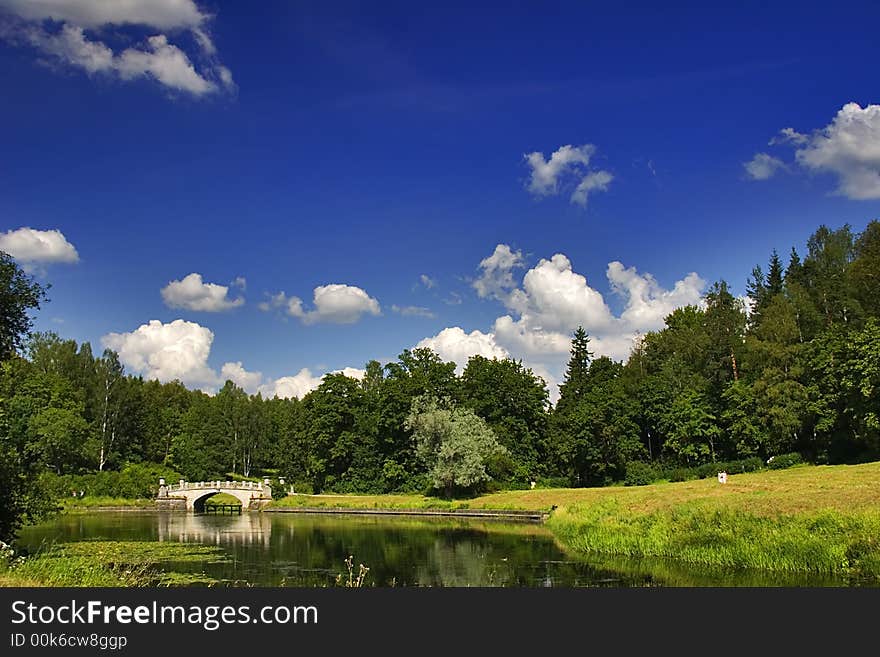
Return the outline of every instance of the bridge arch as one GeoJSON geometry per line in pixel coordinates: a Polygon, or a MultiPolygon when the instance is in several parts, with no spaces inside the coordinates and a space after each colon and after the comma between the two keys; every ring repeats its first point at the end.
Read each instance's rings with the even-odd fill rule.
{"type": "Polygon", "coordinates": [[[185,502],[185,510],[200,512],[204,510],[205,501],[210,497],[219,493],[225,493],[233,496],[241,502],[243,510],[261,506],[272,499],[271,487],[267,478],[263,482],[237,481],[187,482],[182,480],[177,484],[166,485],[164,479],[160,479],[158,500],[179,500],[185,502]]]}
{"type": "Polygon", "coordinates": [[[251,501],[251,492],[240,490],[223,490],[219,488],[217,489],[209,489],[201,492],[201,494],[195,493],[192,496],[191,502],[188,502],[188,508],[192,507],[192,510],[198,513],[203,512],[206,501],[212,496],[222,492],[231,495],[241,502],[243,511],[248,509],[251,501]]]}

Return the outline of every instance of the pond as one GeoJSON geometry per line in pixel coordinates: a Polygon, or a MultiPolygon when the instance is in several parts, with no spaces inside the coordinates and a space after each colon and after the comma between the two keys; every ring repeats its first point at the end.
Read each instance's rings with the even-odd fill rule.
{"type": "Polygon", "coordinates": [[[820,576],[698,571],[668,561],[586,558],[567,553],[543,524],[474,519],[244,512],[241,516],[148,511],[96,511],[59,515],[38,525],[22,529],[19,544],[31,552],[49,544],[88,540],[142,541],[169,541],[219,546],[228,558],[221,563],[180,563],[165,566],[179,572],[202,573],[233,586],[334,586],[338,575],[348,576],[345,558],[352,556],[356,576],[359,563],[368,567],[365,586],[525,587],[734,586],[849,586],[859,582],[820,576]]]}

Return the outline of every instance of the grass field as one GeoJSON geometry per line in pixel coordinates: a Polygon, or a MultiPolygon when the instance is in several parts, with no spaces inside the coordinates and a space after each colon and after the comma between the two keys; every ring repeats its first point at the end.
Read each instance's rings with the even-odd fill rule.
{"type": "Polygon", "coordinates": [[[270,507],[387,508],[391,509],[468,508],[472,509],[541,510],[615,500],[622,510],[637,513],[647,513],[673,508],[684,503],[701,505],[708,509],[740,510],[763,516],[785,515],[820,510],[837,510],[843,512],[880,511],[880,462],[849,466],[800,466],[785,470],[776,470],[728,476],[728,484],[720,484],[714,479],[709,479],[631,487],[616,486],[600,488],[545,489],[505,491],[465,500],[446,500],[418,495],[393,494],[385,495],[294,495],[272,502],[270,507]]]}

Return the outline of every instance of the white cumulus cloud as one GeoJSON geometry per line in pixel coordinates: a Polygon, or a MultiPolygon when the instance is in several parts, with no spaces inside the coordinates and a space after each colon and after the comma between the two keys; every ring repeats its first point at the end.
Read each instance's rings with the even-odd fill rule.
{"type": "MultiPolygon", "coordinates": [[[[266,294],[267,300],[259,303],[258,307],[262,312],[267,312],[273,309],[282,308],[286,306],[290,302],[284,291],[282,291],[275,294],[266,294]]],[[[301,307],[301,302],[298,298],[297,300],[301,307]]]]}
{"type": "MultiPolygon", "coordinates": [[[[313,375],[309,368],[302,368],[296,375],[282,377],[268,381],[259,387],[259,392],[266,398],[301,398],[319,386],[326,375],[313,375]]],[[[340,373],[346,376],[360,380],[365,374],[365,370],[351,367],[332,371],[332,373],[340,373]]]]}
{"type": "Polygon", "coordinates": [[[74,263],[79,262],[79,255],[75,248],[59,230],[38,230],[27,227],[7,231],[0,234],[0,251],[4,251],[22,263],[27,264],[74,263]]]}
{"type": "Polygon", "coordinates": [[[867,105],[864,109],[856,103],[847,103],[837,114],[829,125],[813,133],[808,140],[795,153],[798,163],[814,172],[828,172],[838,177],[838,193],[851,199],[860,200],[880,199],[880,105],[867,105]]]}
{"type": "Polygon", "coordinates": [[[595,332],[607,330],[613,324],[613,317],[601,293],[588,284],[585,277],[573,270],[571,261],[564,254],[558,253],[547,259],[540,260],[538,264],[526,273],[523,279],[522,293],[513,297],[516,305],[512,308],[528,319],[531,324],[546,329],[570,330],[578,325],[582,325],[589,330],[595,332]]]}
{"type": "Polygon", "coordinates": [[[531,171],[528,187],[529,192],[539,196],[558,194],[560,179],[572,171],[577,170],[582,166],[587,166],[596,149],[591,143],[580,146],[564,145],[551,154],[549,160],[545,159],[544,154],[538,151],[532,152],[525,155],[525,160],[531,171]]]}
{"type": "Polygon", "coordinates": [[[576,147],[569,144],[562,146],[551,154],[550,158],[546,160],[543,153],[538,151],[527,153],[524,158],[530,172],[527,188],[534,196],[552,196],[574,187],[570,197],[572,203],[586,207],[588,196],[594,192],[607,190],[614,177],[610,172],[602,170],[590,171],[589,164],[597,149],[592,143],[576,147]]]}
{"type": "Polygon", "coordinates": [[[778,171],[786,168],[783,161],[766,153],[761,152],[755,154],[753,158],[748,162],[742,163],[748,177],[752,180],[766,180],[774,176],[778,171]]]}
{"type": "MultiPolygon", "coordinates": [[[[130,332],[106,334],[101,340],[104,347],[115,350],[128,370],[139,374],[148,379],[156,379],[162,382],[178,380],[190,387],[196,387],[213,395],[228,379],[250,394],[260,393],[265,397],[301,397],[321,384],[324,374],[315,375],[307,368],[302,368],[296,375],[265,379],[263,372],[247,370],[242,361],[225,362],[218,373],[208,363],[214,336],[211,330],[196,323],[178,319],[168,323],[152,320],[130,332]]],[[[356,379],[363,379],[365,369],[346,367],[334,371],[356,379]]]]}
{"type": "Polygon", "coordinates": [[[134,0],[0,0],[0,7],[19,19],[3,30],[3,37],[15,44],[28,44],[62,65],[81,69],[91,75],[101,74],[115,76],[124,81],[140,77],[149,77],[169,89],[199,96],[236,88],[230,71],[218,61],[216,47],[209,35],[208,24],[212,17],[201,10],[193,0],[152,0],[145,2],[134,0]],[[127,36],[119,27],[141,26],[151,31],[143,41],[114,51],[105,35],[117,42],[127,36]],[[171,43],[170,36],[190,32],[197,49],[198,66],[179,44],[171,43]],[[45,20],[60,24],[60,30],[46,25],[45,20]]]}
{"type": "Polygon", "coordinates": [[[142,76],[150,76],[170,88],[191,93],[196,96],[216,91],[216,84],[198,73],[187,55],[178,47],[169,43],[166,35],[161,34],[148,37],[145,49],[128,48],[113,60],[113,69],[117,71],[121,78],[127,80],[142,76]]]}
{"type": "Polygon", "coordinates": [[[358,380],[362,380],[366,373],[366,370],[358,368],[346,367],[344,369],[338,370],[333,371],[333,373],[340,373],[348,377],[353,378],[358,380]]]}
{"type": "Polygon", "coordinates": [[[578,185],[570,198],[572,202],[585,207],[587,204],[589,194],[598,191],[606,191],[613,179],[613,175],[607,171],[601,170],[586,175],[578,185]]]}
{"type": "Polygon", "coordinates": [[[269,398],[279,397],[280,398],[301,398],[309,392],[320,385],[323,375],[318,376],[314,376],[308,368],[302,368],[298,373],[292,376],[281,377],[261,386],[259,390],[264,397],[269,398]]]}
{"type": "Polygon", "coordinates": [[[192,273],[180,280],[172,280],[161,291],[162,298],[167,306],[171,308],[181,308],[195,311],[212,312],[218,312],[232,309],[243,305],[245,301],[243,297],[232,299],[228,298],[229,287],[217,284],[203,282],[201,274],[192,273]]]}
{"type": "Polygon", "coordinates": [[[163,29],[186,28],[196,28],[208,17],[201,12],[193,0],[82,0],[0,0],[0,7],[4,7],[25,19],[32,20],[50,19],[59,22],[66,22],[92,28],[96,28],[106,24],[143,24],[163,29]]]}
{"type": "Polygon", "coordinates": [[[455,362],[459,373],[463,370],[471,356],[478,355],[488,358],[505,358],[510,354],[495,342],[495,336],[490,333],[484,333],[477,330],[467,333],[461,327],[452,327],[444,329],[434,336],[423,339],[414,346],[418,348],[430,348],[440,356],[446,362],[450,361],[455,362]]]}
{"type": "Polygon", "coordinates": [[[257,371],[247,371],[240,360],[235,362],[227,362],[221,368],[220,379],[217,383],[225,383],[225,381],[230,380],[236,385],[250,394],[255,394],[259,389],[263,380],[262,373],[257,371]]]}
{"type": "Polygon", "coordinates": [[[651,274],[639,274],[635,267],[625,268],[622,263],[615,261],[608,264],[606,275],[613,292],[627,300],[627,305],[618,319],[632,331],[642,332],[659,330],[663,327],[665,317],[678,308],[689,305],[700,305],[706,282],[693,271],[675,283],[671,290],[663,289],[651,274]]]}
{"type": "Polygon", "coordinates": [[[492,297],[503,300],[508,294],[510,290],[516,286],[513,276],[513,270],[522,267],[524,263],[523,256],[520,250],[515,251],[505,244],[498,244],[493,253],[482,260],[479,265],[481,272],[479,276],[472,284],[479,297],[483,298],[492,297]]]}
{"type": "Polygon", "coordinates": [[[531,317],[526,316],[516,320],[508,314],[496,319],[493,326],[493,335],[514,353],[521,354],[532,359],[543,356],[553,356],[568,353],[570,346],[570,339],[568,335],[557,330],[547,329],[534,323],[531,317]]]}
{"type": "MultiPolygon", "coordinates": [[[[650,273],[639,273],[635,267],[626,267],[617,260],[608,264],[606,274],[610,290],[625,302],[618,315],[612,311],[601,292],[588,283],[586,277],[575,271],[569,258],[560,252],[547,259],[542,259],[524,274],[520,286],[513,279],[501,288],[504,293],[492,295],[502,302],[508,312],[495,320],[489,332],[474,331],[468,334],[460,327],[446,328],[435,336],[423,340],[417,345],[430,347],[449,360],[463,366],[471,354],[517,358],[547,382],[552,402],[558,398],[557,382],[563,379],[565,365],[568,360],[572,333],[579,326],[583,326],[590,336],[590,347],[596,356],[608,356],[619,361],[627,358],[635,340],[646,332],[662,328],[665,317],[678,307],[700,304],[705,282],[693,271],[675,282],[671,289],[664,288],[650,273]]],[[[495,253],[506,253],[511,250],[496,247],[495,253]]]]}
{"type": "MultiPolygon", "coordinates": [[[[818,174],[830,174],[837,179],[836,193],[852,200],[880,200],[880,104],[870,104],[863,107],[859,103],[849,102],[840,109],[828,125],[807,133],[801,133],[790,127],[784,128],[770,141],[770,145],[785,145],[794,148],[795,162],[804,170],[818,174]]],[[[759,153],[753,161],[745,165],[750,176],[756,179],[767,179],[783,166],[777,158],[759,153]]]]}
{"type": "Polygon", "coordinates": [[[261,310],[266,311],[276,308],[281,308],[290,316],[298,318],[305,324],[327,323],[348,324],[355,323],[364,315],[381,315],[381,309],[378,301],[359,287],[341,284],[330,284],[314,288],[313,295],[314,310],[305,310],[301,298],[294,296],[288,297],[284,291],[269,296],[268,300],[257,305],[261,310]]]}
{"type": "Polygon", "coordinates": [[[207,363],[214,335],[211,330],[196,323],[178,319],[168,323],[152,320],[127,333],[109,333],[102,338],[102,346],[115,350],[119,355],[121,361],[127,367],[149,379],[158,379],[161,383],[177,379],[185,384],[205,388],[216,387],[217,376],[207,363]]]}

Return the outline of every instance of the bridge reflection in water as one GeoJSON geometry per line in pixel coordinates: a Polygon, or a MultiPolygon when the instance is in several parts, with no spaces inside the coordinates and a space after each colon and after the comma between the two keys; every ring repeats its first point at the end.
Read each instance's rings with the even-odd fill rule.
{"type": "Polygon", "coordinates": [[[246,513],[239,515],[228,516],[205,515],[166,512],[159,514],[157,522],[158,540],[213,545],[224,545],[269,546],[272,528],[271,518],[262,513],[246,513]]]}

